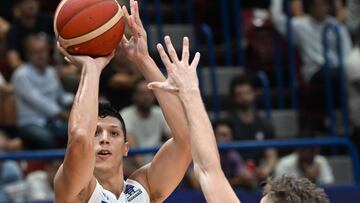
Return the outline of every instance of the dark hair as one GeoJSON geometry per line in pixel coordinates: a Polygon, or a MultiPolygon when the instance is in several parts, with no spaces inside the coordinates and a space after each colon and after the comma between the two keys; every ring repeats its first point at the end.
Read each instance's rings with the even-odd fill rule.
{"type": "Polygon", "coordinates": [[[233,124],[230,122],[226,120],[219,120],[212,123],[214,124],[212,124],[214,132],[218,126],[224,125],[230,128],[233,134],[235,132],[235,128],[233,124]]]}
{"type": "Polygon", "coordinates": [[[229,92],[230,90],[229,94],[232,96],[234,96],[235,90],[236,87],[242,85],[248,85],[254,88],[254,86],[252,82],[245,74],[241,74],[241,75],[236,76],[231,80],[230,87],[229,92]]]}
{"type": "Polygon", "coordinates": [[[109,116],[117,118],[120,122],[121,123],[121,127],[123,131],[125,139],[125,142],[127,139],[126,133],[127,134],[125,123],[124,120],[118,111],[117,111],[112,107],[110,103],[102,102],[100,104],[99,102],[98,116],[102,118],[109,116]]]}
{"type": "Polygon", "coordinates": [[[283,176],[276,179],[272,179],[267,180],[264,190],[264,195],[268,195],[268,199],[273,203],[281,203],[285,202],[290,203],[302,203],[306,202],[311,203],[328,203],[329,201],[327,196],[323,189],[318,187],[313,183],[309,180],[305,178],[297,178],[289,176],[283,176]]]}

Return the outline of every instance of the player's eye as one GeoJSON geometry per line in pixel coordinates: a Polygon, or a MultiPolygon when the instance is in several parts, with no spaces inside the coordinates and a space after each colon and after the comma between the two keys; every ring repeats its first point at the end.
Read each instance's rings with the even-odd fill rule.
{"type": "Polygon", "coordinates": [[[115,131],[113,131],[112,133],[111,131],[111,136],[115,137],[119,135],[119,133],[115,131]]]}
{"type": "Polygon", "coordinates": [[[100,135],[101,135],[101,131],[99,130],[98,129],[95,133],[95,137],[96,137],[100,135]]]}

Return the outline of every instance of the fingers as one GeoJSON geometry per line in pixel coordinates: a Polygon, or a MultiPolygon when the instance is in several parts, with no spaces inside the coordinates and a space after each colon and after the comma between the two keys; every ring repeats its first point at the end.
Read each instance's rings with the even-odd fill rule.
{"type": "Polygon", "coordinates": [[[201,56],[199,52],[198,51],[195,55],[195,56],[191,64],[191,68],[192,67],[196,69],[198,66],[201,56]]]}
{"type": "Polygon", "coordinates": [[[122,6],[122,8],[125,18],[127,18],[128,19],[130,15],[129,14],[128,10],[127,10],[126,6],[122,6]]]}
{"type": "Polygon", "coordinates": [[[171,71],[172,64],[162,45],[161,44],[157,44],[157,49],[161,58],[162,61],[166,67],[169,73],[170,70],[171,71]]]}
{"type": "Polygon", "coordinates": [[[182,58],[181,60],[187,64],[189,64],[189,41],[188,37],[184,37],[183,40],[183,47],[182,58]]]}
{"type": "Polygon", "coordinates": [[[124,33],[123,37],[118,46],[118,48],[124,47],[125,45],[129,43],[129,41],[125,35],[124,33]]]}
{"type": "Polygon", "coordinates": [[[152,90],[159,89],[166,91],[175,93],[180,91],[179,90],[178,88],[167,85],[165,82],[152,82],[148,84],[148,88],[152,90]]]}
{"type": "Polygon", "coordinates": [[[66,57],[64,57],[67,62],[71,63],[72,56],[62,47],[61,46],[59,42],[57,42],[57,49],[66,57]]]}
{"type": "Polygon", "coordinates": [[[126,7],[124,5],[122,8],[124,15],[129,26],[132,34],[139,38],[144,35],[145,37],[146,35],[146,33],[144,29],[140,18],[138,5],[137,1],[131,0],[130,2],[130,6],[131,16],[129,13],[126,7]]]}
{"type": "Polygon", "coordinates": [[[143,26],[140,16],[139,6],[138,1],[135,1],[134,6],[134,12],[136,13],[132,14],[135,16],[136,23],[142,28],[143,28],[143,26]]]}
{"type": "Polygon", "coordinates": [[[132,17],[134,14],[135,16],[135,1],[134,0],[130,0],[130,9],[132,17]]]}
{"type": "Polygon", "coordinates": [[[174,48],[170,38],[171,37],[167,36],[165,38],[165,43],[170,57],[173,63],[179,63],[179,61],[175,48],[174,48]]]}

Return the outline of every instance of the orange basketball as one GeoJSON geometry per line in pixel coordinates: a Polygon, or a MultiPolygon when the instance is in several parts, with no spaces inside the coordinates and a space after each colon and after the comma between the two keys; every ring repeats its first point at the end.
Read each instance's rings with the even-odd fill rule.
{"type": "Polygon", "coordinates": [[[121,40],[125,29],[125,21],[122,9],[116,0],[62,0],[56,10],[54,18],[54,32],[61,46],[65,48],[70,54],[81,55],[88,55],[93,57],[106,56],[110,54],[117,46],[121,40]]]}

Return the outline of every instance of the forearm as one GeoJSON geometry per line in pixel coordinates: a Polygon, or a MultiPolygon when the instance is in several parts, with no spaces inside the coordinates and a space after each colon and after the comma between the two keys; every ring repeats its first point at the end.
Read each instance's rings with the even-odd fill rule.
{"type": "MultiPolygon", "coordinates": [[[[163,112],[165,118],[172,132],[173,137],[175,141],[179,140],[188,143],[189,139],[188,133],[189,131],[186,119],[185,114],[180,101],[178,97],[170,93],[154,89],[154,93],[160,105],[163,112]]],[[[158,81],[162,82],[165,81],[165,78],[152,58],[149,56],[142,60],[136,63],[139,70],[148,82],[158,81]]]]}
{"type": "Polygon", "coordinates": [[[190,137],[191,147],[194,165],[198,167],[202,170],[206,170],[209,168],[220,167],[220,163],[219,156],[215,139],[210,120],[209,119],[200,95],[200,91],[198,89],[188,93],[184,94],[180,93],[180,96],[186,115],[190,131],[190,137]]]}
{"type": "Polygon", "coordinates": [[[95,133],[97,121],[98,109],[98,99],[99,75],[98,71],[96,67],[85,67],[85,65],[82,69],[81,77],[78,90],[75,97],[69,119],[69,136],[79,134],[86,134],[90,137],[95,133]]]}

